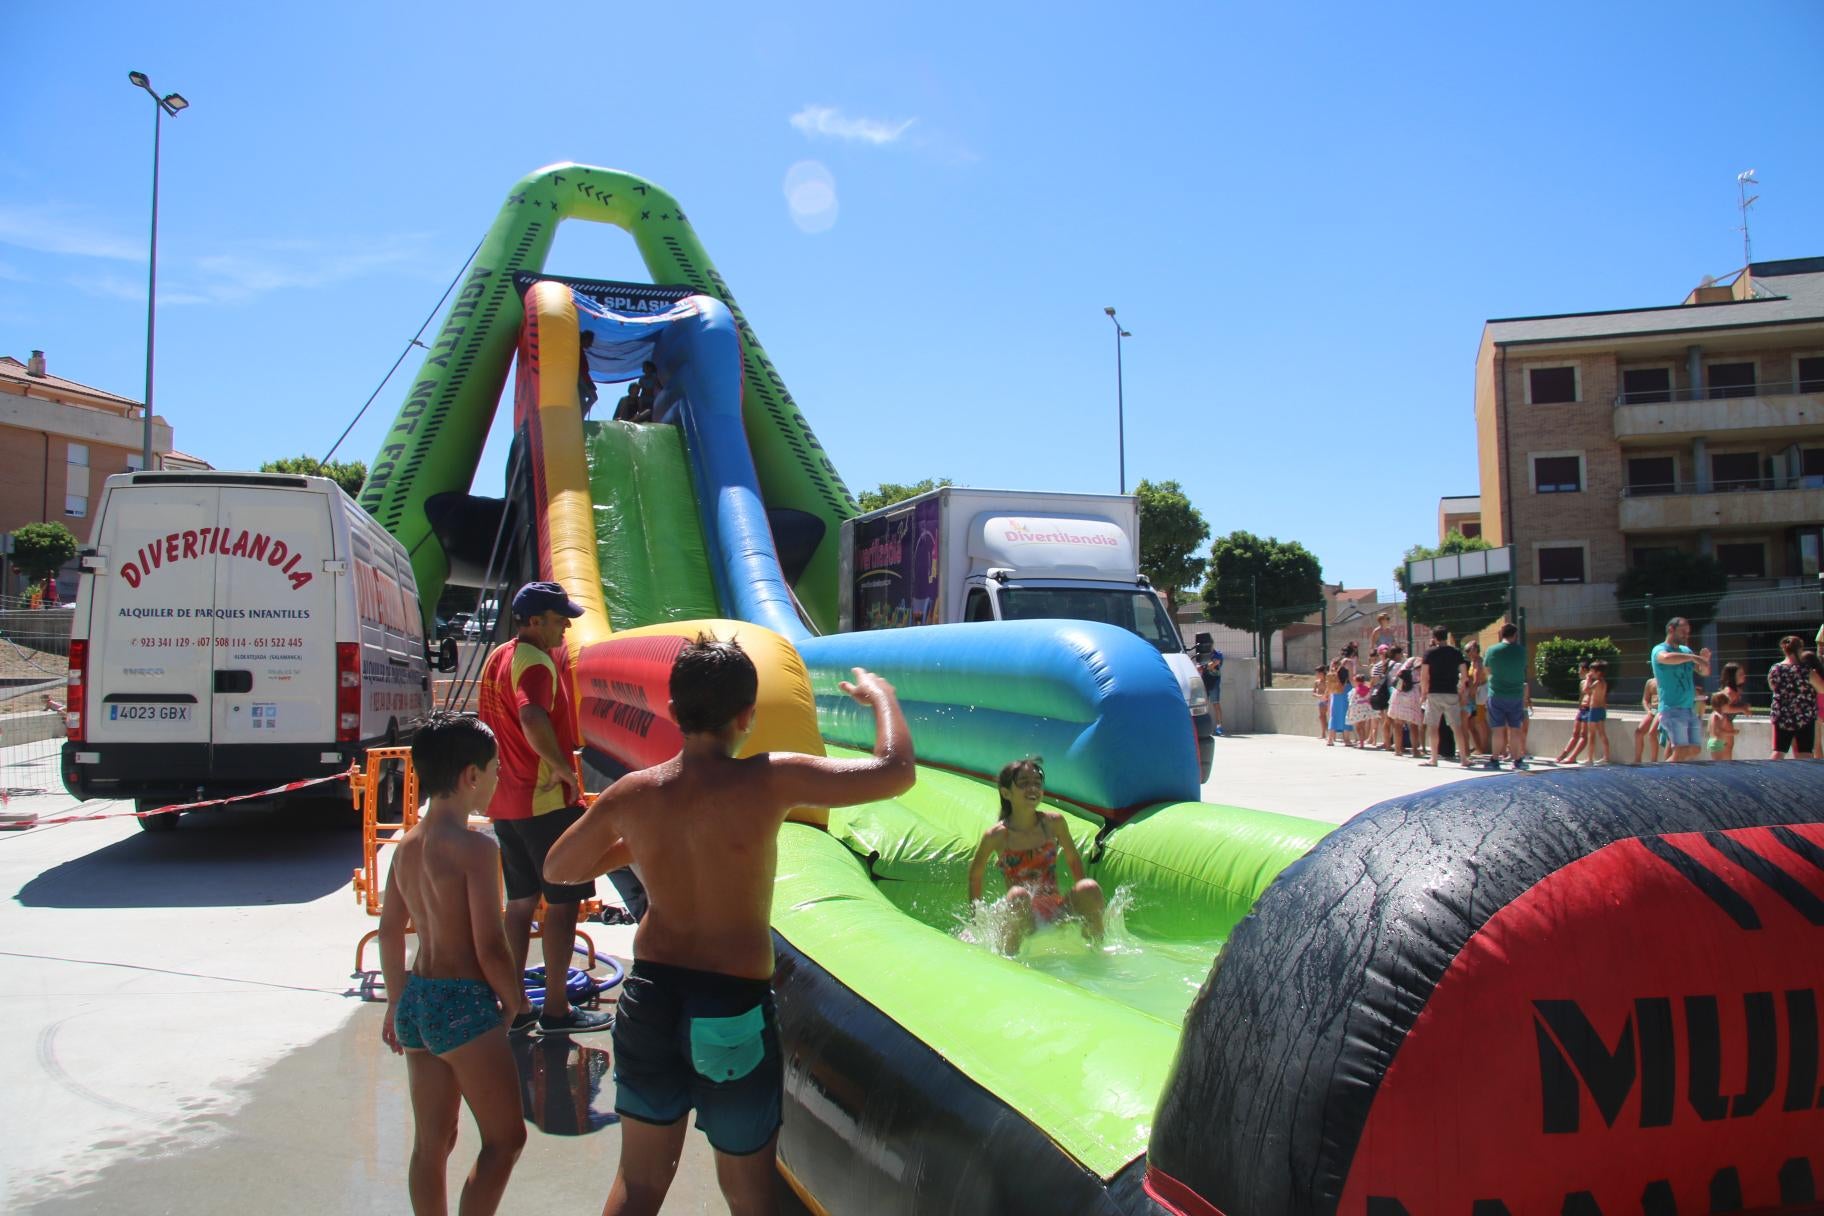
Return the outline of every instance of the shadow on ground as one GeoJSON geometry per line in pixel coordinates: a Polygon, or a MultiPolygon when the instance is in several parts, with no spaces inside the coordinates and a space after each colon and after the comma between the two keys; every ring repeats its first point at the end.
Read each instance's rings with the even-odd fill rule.
{"type": "Polygon", "coordinates": [[[23,906],[63,908],[144,908],[253,906],[310,902],[347,885],[360,860],[360,833],[347,808],[314,801],[248,809],[228,808],[185,813],[174,832],[140,833],[54,867],[25,882],[14,898],[23,906]]]}

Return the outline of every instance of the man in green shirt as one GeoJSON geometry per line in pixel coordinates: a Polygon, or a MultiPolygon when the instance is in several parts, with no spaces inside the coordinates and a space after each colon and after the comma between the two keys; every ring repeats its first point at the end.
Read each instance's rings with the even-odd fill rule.
{"type": "Polygon", "coordinates": [[[1711,651],[1706,647],[1694,653],[1686,644],[1691,636],[1691,625],[1685,617],[1674,617],[1668,622],[1665,642],[1654,647],[1650,656],[1652,673],[1658,685],[1660,732],[1671,749],[1671,762],[1687,762],[1697,759],[1701,751],[1702,731],[1696,708],[1696,677],[1710,675],[1711,651]]]}
{"type": "Polygon", "coordinates": [[[1489,673],[1489,721],[1492,731],[1490,769],[1498,769],[1504,751],[1517,771],[1525,768],[1521,747],[1522,732],[1525,722],[1526,648],[1518,643],[1518,626],[1511,622],[1503,625],[1499,633],[1499,641],[1488,649],[1483,661],[1489,673]]]}

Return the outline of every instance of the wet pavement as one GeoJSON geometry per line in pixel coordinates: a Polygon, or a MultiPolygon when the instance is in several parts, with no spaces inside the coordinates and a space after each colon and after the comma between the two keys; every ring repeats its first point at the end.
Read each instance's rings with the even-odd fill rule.
{"type": "MultiPolygon", "coordinates": [[[[226,809],[192,813],[170,834],[144,834],[126,817],[0,834],[0,1026],[0,1093],[7,1095],[0,1145],[0,1211],[38,1216],[86,1213],[406,1212],[404,1169],[411,1138],[404,1065],[379,1042],[381,1006],[360,1000],[355,944],[376,923],[356,904],[348,881],[359,860],[359,835],[348,812],[309,804],[296,808],[226,809]]],[[[523,1103],[534,1132],[508,1189],[504,1211],[594,1211],[605,1196],[619,1150],[605,1035],[518,1044],[523,1103]]],[[[1222,739],[1205,799],[1340,820],[1382,799],[1467,775],[1287,736],[1222,739]]],[[[692,1132],[666,1212],[724,1212],[707,1143],[692,1132]]],[[[0,748],[0,779],[12,789],[60,791],[53,758],[0,748]]],[[[59,791],[11,798],[8,809],[50,819],[77,807],[59,791]]],[[[630,929],[591,925],[598,948],[624,958],[630,949],[630,929]]],[[[451,1174],[459,1179],[477,1146],[466,1115],[451,1174]]],[[[128,810],[122,804],[88,803],[83,813],[128,810]]],[[[804,1211],[781,1185],[782,1211],[804,1211]]]]}
{"type": "MultiPolygon", "coordinates": [[[[348,879],[360,860],[359,833],[347,812],[307,803],[295,808],[222,809],[188,814],[175,832],[148,835],[126,817],[0,833],[0,974],[0,1092],[7,1094],[0,1146],[0,1211],[34,1216],[86,1213],[407,1212],[404,1173],[411,1137],[405,1069],[378,1038],[382,1005],[360,1000],[355,943],[376,924],[355,902],[348,879]]],[[[502,1211],[598,1211],[620,1153],[606,1035],[516,1042],[523,1107],[533,1128],[502,1211]]],[[[724,1213],[706,1141],[691,1133],[666,1212],[724,1213]]],[[[0,750],[0,764],[13,788],[58,789],[54,768],[48,775],[0,750]]],[[[48,820],[77,809],[61,792],[12,798],[10,808],[48,820]]],[[[632,934],[627,928],[590,925],[597,948],[625,958],[632,934]]],[[[450,1172],[458,1183],[478,1145],[466,1115],[450,1172]]],[[[131,810],[120,803],[87,803],[82,814],[131,810]]],[[[781,1183],[782,1211],[804,1211],[781,1183]]]]}

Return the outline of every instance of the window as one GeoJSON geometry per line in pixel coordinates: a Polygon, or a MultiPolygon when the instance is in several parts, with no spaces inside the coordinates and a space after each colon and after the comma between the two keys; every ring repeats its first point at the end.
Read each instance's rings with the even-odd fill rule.
{"type": "Polygon", "coordinates": [[[1627,491],[1629,496],[1640,496],[1670,494],[1676,491],[1675,458],[1670,456],[1630,458],[1627,462],[1627,491]]]}
{"type": "Polygon", "coordinates": [[[965,601],[964,622],[985,622],[994,620],[992,605],[987,593],[983,588],[971,588],[965,601]]]}
{"type": "Polygon", "coordinates": [[[1582,546],[1565,546],[1561,547],[1542,547],[1537,550],[1539,582],[1543,584],[1558,584],[1583,583],[1585,579],[1584,550],[1582,546]]]}
{"type": "Polygon", "coordinates": [[[1801,458],[1801,469],[1802,485],[1807,488],[1815,488],[1824,487],[1824,448],[1808,448],[1803,450],[1801,458]]]}
{"type": "Polygon", "coordinates": [[[144,467],[143,453],[129,453],[126,457],[126,471],[131,472],[143,471],[144,467]]]}
{"type": "Polygon", "coordinates": [[[88,499],[87,494],[66,493],[65,506],[65,515],[74,518],[86,518],[88,499]]]}
{"type": "Polygon", "coordinates": [[[1713,454],[1711,458],[1713,487],[1717,491],[1755,489],[1760,487],[1761,458],[1757,452],[1713,454]]]}
{"type": "Polygon", "coordinates": [[[1644,568],[1667,556],[1682,552],[1677,546],[1637,546],[1632,549],[1632,565],[1636,568],[1644,568]]]}
{"type": "Polygon", "coordinates": [[[1799,357],[1796,361],[1796,390],[1801,393],[1824,392],[1824,356],[1799,357]]]}
{"type": "Polygon", "coordinates": [[[1459,533],[1466,538],[1475,538],[1481,536],[1482,531],[1480,523],[1476,521],[1468,521],[1461,524],[1458,529],[1459,533]]]}
{"type": "Polygon", "coordinates": [[[87,468],[89,464],[89,456],[87,444],[69,443],[67,447],[66,461],[69,465],[87,468]]]}
{"type": "Polygon", "coordinates": [[[1729,578],[1764,578],[1766,574],[1766,563],[1765,546],[1759,542],[1744,543],[1719,543],[1715,549],[1715,555],[1729,578]]]}
{"type": "Polygon", "coordinates": [[[89,493],[89,452],[87,444],[69,443],[66,447],[66,488],[65,515],[75,518],[86,518],[89,493]]]}
{"type": "Polygon", "coordinates": [[[1528,369],[1528,386],[1527,399],[1529,404],[1571,403],[1579,400],[1577,370],[1573,365],[1562,367],[1536,368],[1528,369]]]}
{"type": "Polygon", "coordinates": [[[1579,456],[1534,457],[1535,490],[1538,494],[1580,492],[1582,488],[1582,462],[1579,456]]]}
{"type": "Polygon", "coordinates": [[[1668,402],[1672,400],[1672,370],[1664,367],[1645,368],[1624,369],[1622,373],[1623,389],[1623,402],[1630,403],[1668,402]]]}
{"type": "Polygon", "coordinates": [[[1708,395],[1712,398],[1728,398],[1751,397],[1756,394],[1756,365],[1751,361],[1745,362],[1721,363],[1710,364],[1707,369],[1708,395]]]}

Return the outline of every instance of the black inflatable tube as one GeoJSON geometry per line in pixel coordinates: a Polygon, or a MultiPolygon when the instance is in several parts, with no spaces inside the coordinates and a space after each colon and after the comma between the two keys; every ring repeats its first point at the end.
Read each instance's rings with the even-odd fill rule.
{"type": "Polygon", "coordinates": [[[1283,873],[1236,929],[1191,1010],[1149,1144],[1150,1183],[1176,1212],[1225,1214],[1599,1212],[1813,1211],[1824,1177],[1824,1080],[1818,1036],[1824,984],[1824,764],[1794,761],[1686,765],[1488,778],[1392,800],[1353,819],[1283,873]],[[1458,1061],[1448,1083],[1415,1095],[1439,1055],[1458,1061]]]}

